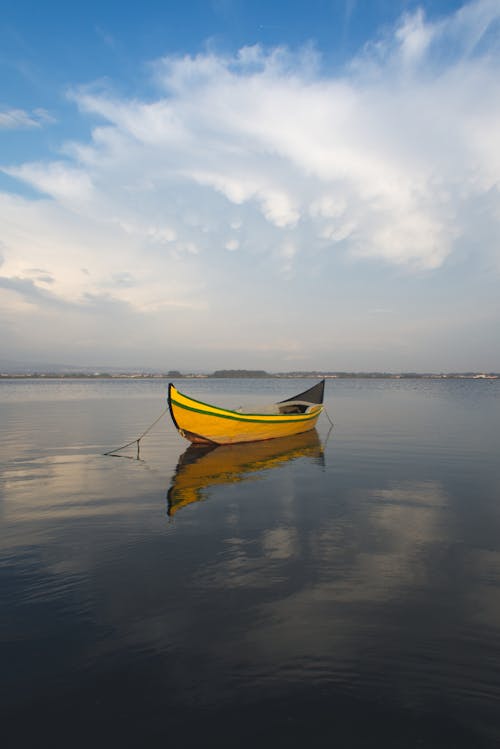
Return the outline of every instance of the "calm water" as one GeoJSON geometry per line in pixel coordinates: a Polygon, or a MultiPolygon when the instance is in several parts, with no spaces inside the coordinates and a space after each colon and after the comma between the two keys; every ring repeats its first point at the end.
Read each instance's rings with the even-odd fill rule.
{"type": "MultiPolygon", "coordinates": [[[[166,416],[143,441],[139,461],[133,446],[116,458],[102,453],[141,434],[165,408],[166,381],[81,381],[0,381],[0,595],[0,734],[3,747],[68,746],[173,747],[336,746],[347,747],[498,747],[500,741],[500,381],[327,381],[326,404],[335,428],[323,416],[316,431],[298,440],[191,453],[166,416]]],[[[310,381],[202,381],[176,383],[194,397],[230,406],[273,401],[309,387],[310,381]]]]}

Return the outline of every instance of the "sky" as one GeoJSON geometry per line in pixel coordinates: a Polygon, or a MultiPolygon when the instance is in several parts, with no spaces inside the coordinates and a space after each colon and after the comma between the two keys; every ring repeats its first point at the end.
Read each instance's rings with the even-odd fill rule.
{"type": "Polygon", "coordinates": [[[496,0],[421,0],[219,0],[65,3],[3,0],[0,26],[0,368],[33,364],[189,371],[240,368],[280,371],[500,371],[500,3],[496,0]]]}

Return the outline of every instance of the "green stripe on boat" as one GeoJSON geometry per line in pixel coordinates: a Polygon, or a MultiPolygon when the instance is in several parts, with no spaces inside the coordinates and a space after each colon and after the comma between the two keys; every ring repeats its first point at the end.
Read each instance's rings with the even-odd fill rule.
{"type": "MultiPolygon", "coordinates": [[[[180,408],[197,413],[216,418],[221,418],[239,421],[248,423],[249,422],[263,423],[267,424],[274,423],[285,423],[289,422],[294,423],[309,420],[318,416],[319,412],[317,411],[311,414],[304,415],[282,416],[278,416],[274,418],[264,415],[256,418],[255,415],[238,414],[227,410],[222,410],[219,412],[208,411],[183,404],[171,397],[171,402],[180,408]]],[[[208,406],[211,408],[217,408],[213,406],[208,406]]],[[[201,403],[199,400],[195,402],[201,403]]]]}

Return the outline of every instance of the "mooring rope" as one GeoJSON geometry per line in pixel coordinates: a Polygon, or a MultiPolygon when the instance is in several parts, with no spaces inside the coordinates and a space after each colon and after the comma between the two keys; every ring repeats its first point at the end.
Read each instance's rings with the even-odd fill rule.
{"type": "Polygon", "coordinates": [[[140,442],[152,429],[160,420],[164,416],[168,410],[168,404],[162,411],[161,413],[147,429],[137,438],[131,441],[120,447],[114,449],[110,451],[104,453],[105,456],[110,456],[136,443],[137,443],[137,458],[139,458],[140,442]]]}
{"type": "Polygon", "coordinates": [[[334,426],[334,423],[330,417],[325,407],[323,410],[324,413],[327,417],[332,427],[334,426]]]}

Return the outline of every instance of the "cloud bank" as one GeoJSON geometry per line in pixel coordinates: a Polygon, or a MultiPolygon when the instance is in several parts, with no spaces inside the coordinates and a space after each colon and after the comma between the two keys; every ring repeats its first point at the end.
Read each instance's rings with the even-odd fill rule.
{"type": "MultiPolygon", "coordinates": [[[[194,328],[209,340],[209,323],[239,318],[249,346],[266,345],[285,351],[291,342],[282,335],[287,315],[269,326],[266,342],[245,316],[245,304],[252,304],[256,284],[261,284],[263,310],[294,308],[290,297],[308,282],[326,294],[320,279],[339,262],[361,271],[376,264],[410,273],[433,274],[457,258],[469,257],[499,271],[500,89],[499,67],[500,7],[490,0],[479,0],[436,22],[428,22],[422,11],[402,17],[396,27],[369,43],[341,72],[325,70],[321,57],[311,46],[296,52],[283,48],[244,47],[231,56],[211,52],[159,59],[150,65],[154,95],[131,100],[94,84],[69,93],[82,116],[94,124],[90,141],[62,143],[57,160],[3,165],[3,171],[40,192],[37,201],[8,194],[0,195],[3,286],[21,296],[29,308],[52,301],[86,313],[103,303],[159,325],[163,314],[179,323],[178,334],[195,341],[194,328]]],[[[28,126],[31,116],[19,112],[18,125],[28,126]]],[[[222,345],[232,346],[230,334],[222,345]]]]}

